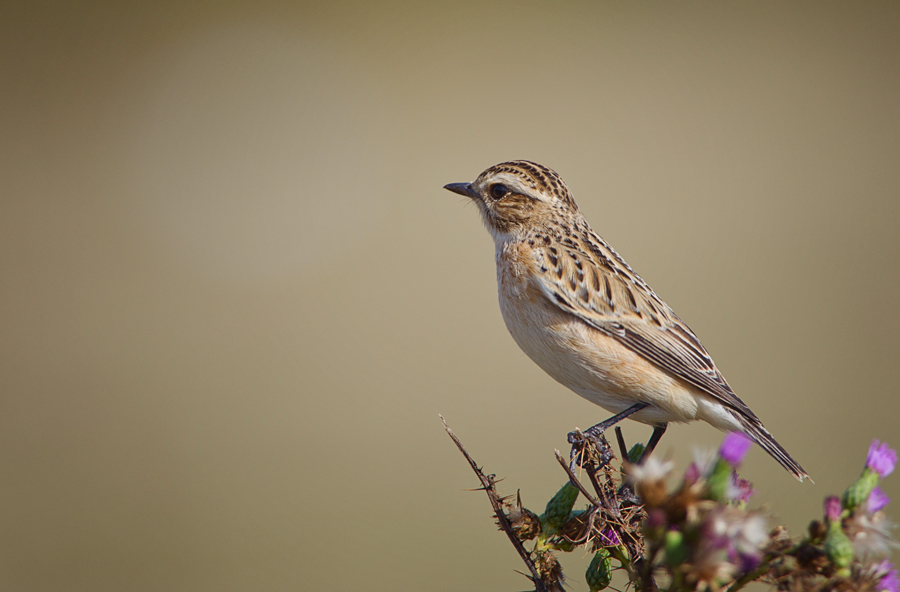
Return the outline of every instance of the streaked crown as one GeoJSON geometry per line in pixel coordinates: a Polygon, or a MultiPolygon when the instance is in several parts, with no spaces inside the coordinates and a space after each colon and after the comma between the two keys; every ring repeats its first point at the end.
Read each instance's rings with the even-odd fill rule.
{"type": "Polygon", "coordinates": [[[535,223],[548,216],[566,216],[577,215],[578,208],[566,184],[556,172],[540,164],[523,160],[516,160],[495,165],[482,172],[474,182],[449,184],[445,188],[473,199],[478,205],[487,226],[493,232],[508,233],[535,223]]]}

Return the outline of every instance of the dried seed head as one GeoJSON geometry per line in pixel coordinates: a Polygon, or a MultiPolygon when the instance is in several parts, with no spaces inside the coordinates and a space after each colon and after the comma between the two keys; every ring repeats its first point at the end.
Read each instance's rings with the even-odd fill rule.
{"type": "Polygon", "coordinates": [[[535,513],[519,505],[508,507],[507,513],[507,517],[511,524],[514,533],[518,539],[523,541],[535,538],[541,531],[540,519],[535,513]]]}

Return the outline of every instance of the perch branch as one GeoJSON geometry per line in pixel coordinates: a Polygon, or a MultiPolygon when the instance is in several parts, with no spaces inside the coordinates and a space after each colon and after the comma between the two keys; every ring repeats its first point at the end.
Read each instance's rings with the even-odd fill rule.
{"type": "Polygon", "coordinates": [[[470,465],[482,484],[482,488],[487,494],[500,527],[504,531],[531,573],[531,579],[536,588],[536,592],[548,592],[547,588],[541,579],[536,567],[528,552],[513,531],[512,526],[502,507],[502,501],[495,488],[494,476],[485,474],[469,454],[442,416],[439,416],[446,431],[470,465]]]}

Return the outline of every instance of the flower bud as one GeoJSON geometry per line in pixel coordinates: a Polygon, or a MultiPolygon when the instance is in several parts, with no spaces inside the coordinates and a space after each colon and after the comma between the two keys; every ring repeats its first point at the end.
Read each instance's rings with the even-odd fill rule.
{"type": "Polygon", "coordinates": [[[728,500],[728,493],[733,483],[733,470],[732,465],[725,460],[720,458],[715,465],[707,480],[708,495],[709,499],[722,502],[728,500]]]}
{"type": "Polygon", "coordinates": [[[878,484],[878,474],[874,469],[866,468],[858,480],[849,486],[845,492],[842,499],[843,505],[846,509],[853,510],[866,503],[871,493],[878,484]]]}
{"type": "Polygon", "coordinates": [[[835,521],[829,520],[827,532],[824,545],[824,551],[833,564],[838,568],[838,575],[849,575],[849,567],[853,559],[854,555],[853,545],[847,536],[843,531],[839,520],[835,521]]]}
{"type": "Polygon", "coordinates": [[[680,531],[674,530],[669,530],[665,536],[665,559],[668,564],[674,566],[679,565],[687,559],[687,549],[684,543],[684,536],[680,531]]]}
{"type": "Polygon", "coordinates": [[[842,512],[841,501],[835,496],[828,496],[824,501],[824,512],[826,520],[830,523],[840,521],[842,512]]]}
{"type": "Polygon", "coordinates": [[[595,554],[585,573],[587,583],[591,592],[595,592],[605,589],[609,584],[611,580],[611,564],[609,552],[605,549],[601,548],[595,554]]]}
{"type": "Polygon", "coordinates": [[[569,482],[566,483],[547,504],[545,511],[540,517],[544,532],[548,536],[558,533],[563,524],[568,520],[575,502],[578,496],[579,492],[577,488],[569,482]]]}

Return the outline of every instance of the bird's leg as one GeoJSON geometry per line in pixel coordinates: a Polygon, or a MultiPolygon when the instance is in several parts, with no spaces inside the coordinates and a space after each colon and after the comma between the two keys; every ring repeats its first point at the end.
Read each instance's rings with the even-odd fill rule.
{"type": "Polygon", "coordinates": [[[654,450],[667,428],[667,424],[663,424],[660,426],[655,426],[654,430],[648,443],[642,454],[638,464],[642,465],[654,450]]]}
{"type": "MultiPolygon", "coordinates": [[[[667,423],[660,426],[654,426],[654,430],[637,464],[642,466],[654,450],[667,428],[667,423]]],[[[628,500],[637,505],[641,503],[635,494],[633,484],[626,481],[619,489],[618,494],[620,499],[628,500]]],[[[624,459],[627,461],[627,457],[624,459]]]]}
{"type": "Polygon", "coordinates": [[[577,466],[581,464],[579,461],[579,453],[585,448],[585,443],[589,440],[594,442],[599,446],[610,447],[602,436],[605,430],[637,412],[649,406],[649,404],[641,402],[634,405],[606,420],[589,428],[583,432],[577,430],[568,434],[567,440],[572,446],[570,454],[570,468],[574,471],[577,466]]]}
{"type": "Polygon", "coordinates": [[[628,449],[625,442],[621,427],[617,425],[615,428],[615,432],[622,460],[627,460],[627,455],[628,449]]]}
{"type": "MultiPolygon", "coordinates": [[[[649,403],[642,403],[637,403],[632,406],[608,419],[589,428],[583,432],[584,436],[589,438],[593,438],[605,432],[609,428],[637,412],[649,406],[649,403]]],[[[572,443],[574,431],[568,435],[569,442],[572,443]]]]}

